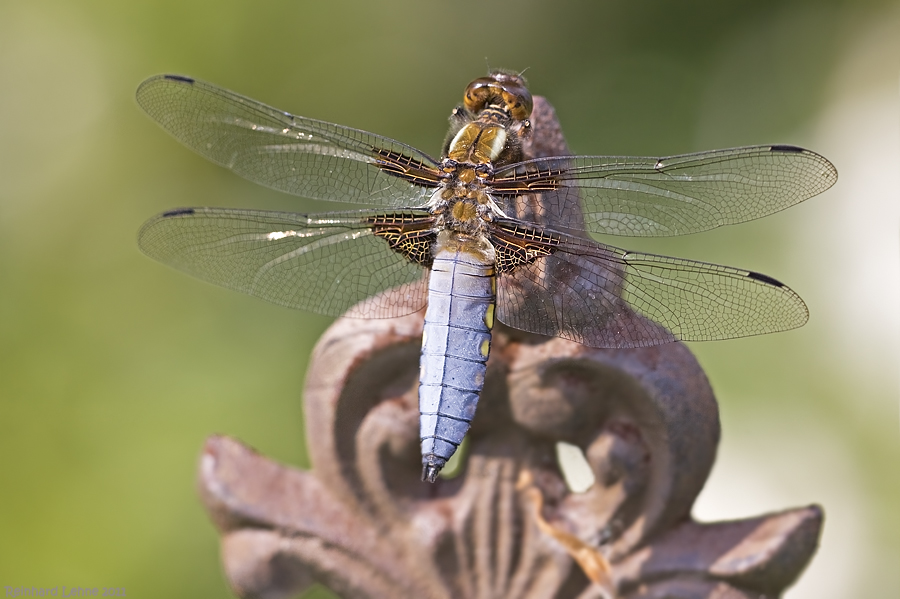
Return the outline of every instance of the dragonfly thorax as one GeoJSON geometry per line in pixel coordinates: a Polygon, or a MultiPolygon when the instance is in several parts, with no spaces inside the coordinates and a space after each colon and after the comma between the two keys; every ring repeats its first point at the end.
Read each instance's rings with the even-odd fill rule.
{"type": "Polygon", "coordinates": [[[444,178],[441,185],[434,193],[428,205],[430,210],[435,217],[435,231],[446,229],[469,235],[483,235],[487,225],[496,217],[506,216],[491,196],[486,178],[493,174],[489,164],[476,164],[469,162],[459,163],[449,158],[444,160],[443,166],[444,178]]]}
{"type": "Polygon", "coordinates": [[[447,153],[447,157],[458,162],[468,162],[476,164],[488,164],[496,160],[506,148],[508,136],[504,127],[500,125],[483,123],[479,121],[470,123],[464,126],[451,141],[447,153]]]}
{"type": "Polygon", "coordinates": [[[463,234],[475,236],[484,234],[489,223],[497,216],[505,216],[487,192],[483,189],[473,189],[458,195],[452,188],[438,191],[435,195],[438,199],[431,207],[431,211],[435,216],[434,227],[435,231],[449,230],[463,234]],[[449,195],[448,199],[441,198],[445,194],[449,195]]]}

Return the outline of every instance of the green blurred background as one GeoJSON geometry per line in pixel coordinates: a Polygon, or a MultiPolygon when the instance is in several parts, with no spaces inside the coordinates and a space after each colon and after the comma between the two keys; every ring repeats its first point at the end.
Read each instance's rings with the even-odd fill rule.
{"type": "MultiPolygon", "coordinates": [[[[900,504],[897,390],[900,359],[900,197],[900,5],[885,1],[595,2],[422,2],[176,1],[6,0],[0,4],[0,586],[125,586],[130,597],[231,597],[219,565],[217,537],[194,492],[196,463],[204,438],[215,431],[235,436],[277,459],[307,467],[300,394],[310,350],[330,320],[274,306],[190,279],[141,256],[134,237],[143,221],[166,208],[203,205],[310,211],[329,208],[252,185],[184,149],[141,113],[133,99],[135,87],[149,75],[170,71],[201,78],[291,112],[373,131],[438,154],[448,115],[468,82],[491,67],[526,68],[532,91],[552,100],[575,153],[659,155],[770,142],[808,146],[833,160],[841,176],[835,188],[796,208],[753,223],[673,240],[609,240],[616,245],[749,268],[783,279],[806,298],[812,317],[803,329],[777,335],[692,346],[706,369],[721,404],[723,435],[718,462],[694,513],[703,520],[735,518],[816,502],[825,506],[826,521],[819,555],[787,598],[897,598],[900,504]]],[[[307,597],[331,596],[319,588],[307,597]]]]}

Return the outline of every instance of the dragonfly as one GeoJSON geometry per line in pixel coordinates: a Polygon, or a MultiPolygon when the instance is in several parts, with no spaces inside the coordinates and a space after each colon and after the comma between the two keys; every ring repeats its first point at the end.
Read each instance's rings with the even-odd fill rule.
{"type": "Polygon", "coordinates": [[[388,137],[285,112],[208,83],[180,75],[159,75],[142,82],[135,96],[140,107],[176,139],[211,161],[264,186],[306,198],[360,205],[357,211],[311,214],[204,207],[170,209],[145,223],[139,233],[139,248],[151,257],[207,281],[286,306],[332,316],[391,318],[425,310],[418,390],[423,481],[434,482],[467,433],[483,387],[494,321],[532,333],[560,337],[596,348],[635,348],[677,341],[717,340],[788,330],[805,324],[809,313],[800,296],[776,279],[753,271],[621,249],[596,241],[592,235],[661,236],[688,234],[755,219],[792,206],[831,187],[838,177],[833,164],[814,152],[791,145],[751,146],[666,157],[530,156],[525,152],[535,133],[530,116],[535,103],[523,77],[505,70],[472,80],[452,116],[440,160],[388,137]]]}

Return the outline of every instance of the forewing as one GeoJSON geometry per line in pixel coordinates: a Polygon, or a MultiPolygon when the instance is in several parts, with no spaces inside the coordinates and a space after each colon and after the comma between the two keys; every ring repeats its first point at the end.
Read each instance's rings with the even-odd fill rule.
{"type": "Polygon", "coordinates": [[[438,182],[437,163],[425,154],[391,139],[339,125],[292,115],[207,83],[180,76],[162,75],[145,80],[139,87],[136,96],[138,104],[167,131],[187,146],[212,161],[250,180],[281,191],[313,199],[392,207],[423,205],[438,182]]]}
{"type": "Polygon", "coordinates": [[[428,213],[393,215],[373,211],[308,215],[276,212],[206,208],[189,208],[164,213],[146,222],[139,234],[139,247],[151,257],[207,281],[265,299],[276,304],[337,317],[365,299],[388,289],[406,284],[404,298],[393,294],[381,295],[379,301],[367,302],[365,313],[358,307],[349,315],[366,318],[397,317],[417,311],[425,305],[427,290],[426,270],[392,249],[385,239],[373,233],[373,222],[397,222],[398,218],[428,217],[428,213]]]}
{"type": "Polygon", "coordinates": [[[801,326],[808,318],[806,306],[795,292],[774,279],[750,271],[655,255],[634,253],[553,232],[552,252],[499,275],[497,305],[498,319],[508,325],[535,333],[566,338],[594,347],[628,348],[655,345],[678,339],[688,341],[725,339],[780,331],[801,326]]]}
{"type": "Polygon", "coordinates": [[[506,197],[543,191],[542,213],[545,221],[567,223],[573,206],[581,206],[583,221],[579,226],[592,233],[634,236],[664,236],[688,234],[759,218],[790,207],[831,187],[837,181],[837,172],[829,161],[814,152],[793,146],[769,145],[718,150],[663,158],[602,157],[585,156],[537,159],[498,169],[492,183],[495,194],[506,197]]]}

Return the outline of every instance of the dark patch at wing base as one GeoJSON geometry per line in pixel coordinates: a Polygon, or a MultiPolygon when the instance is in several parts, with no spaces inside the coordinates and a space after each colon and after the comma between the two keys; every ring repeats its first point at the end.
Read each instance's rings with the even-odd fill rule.
{"type": "Polygon", "coordinates": [[[374,165],[386,173],[415,184],[427,187],[437,187],[441,181],[440,173],[434,168],[421,161],[401,153],[384,148],[372,147],[372,154],[378,158],[374,165]]]}
{"type": "Polygon", "coordinates": [[[367,221],[371,227],[373,234],[386,240],[393,251],[402,255],[411,262],[430,268],[433,262],[432,246],[436,239],[436,234],[433,229],[434,217],[429,215],[425,217],[416,214],[392,213],[369,217],[367,221]]]}
{"type": "Polygon", "coordinates": [[[533,263],[538,257],[551,255],[559,241],[559,239],[550,234],[544,233],[510,220],[509,222],[500,222],[490,227],[490,238],[496,252],[496,268],[499,273],[509,272],[521,266],[533,263]]]}

